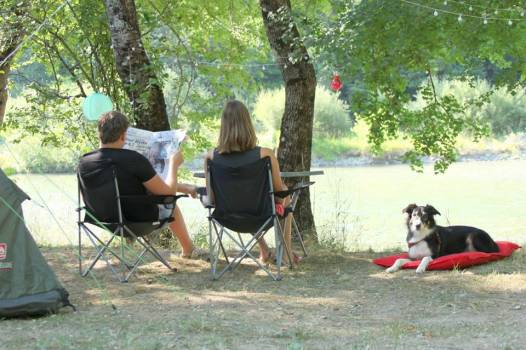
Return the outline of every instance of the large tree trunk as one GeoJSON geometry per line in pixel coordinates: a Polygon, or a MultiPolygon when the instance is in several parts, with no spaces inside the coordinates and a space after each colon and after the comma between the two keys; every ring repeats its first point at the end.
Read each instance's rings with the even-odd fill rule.
{"type": "Polygon", "coordinates": [[[0,15],[5,16],[4,10],[10,16],[2,20],[0,27],[0,126],[3,122],[7,104],[8,94],[7,90],[8,82],[8,76],[10,72],[11,64],[15,56],[15,51],[26,34],[25,27],[27,20],[27,12],[29,9],[29,2],[26,0],[13,2],[10,4],[5,4],[0,15]]]}
{"type": "MultiPolygon", "coordinates": [[[[10,69],[10,64],[9,59],[7,62],[0,66],[0,125],[2,125],[5,114],[8,96],[7,89],[8,80],[8,76],[10,69]]],[[[0,62],[2,62],[7,56],[3,51],[0,55],[0,62]]]]}
{"type": "MultiPolygon", "coordinates": [[[[276,58],[280,64],[285,87],[286,100],[284,114],[282,120],[278,156],[279,163],[282,171],[305,171],[310,170],[316,79],[314,68],[310,62],[307,50],[301,42],[301,37],[291,15],[291,6],[289,0],[260,0],[263,18],[270,45],[275,52],[276,58]]],[[[307,238],[317,241],[317,236],[311,208],[310,193],[308,189],[301,193],[295,217],[301,230],[307,238]]],[[[309,180],[305,179],[290,179],[289,186],[300,180],[309,180]]]]}
{"type": "Polygon", "coordinates": [[[124,85],[127,94],[132,104],[137,127],[153,131],[165,130],[170,129],[164,96],[152,66],[142,43],[134,0],[104,0],[108,18],[117,70],[124,85]]]}

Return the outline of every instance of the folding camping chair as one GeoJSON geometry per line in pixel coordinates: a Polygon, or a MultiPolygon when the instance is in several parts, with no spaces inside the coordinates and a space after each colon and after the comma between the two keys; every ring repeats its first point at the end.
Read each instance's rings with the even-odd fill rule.
{"type": "MultiPolygon", "coordinates": [[[[271,162],[269,156],[252,163],[238,167],[227,167],[217,164],[212,160],[207,160],[207,178],[208,188],[199,190],[203,203],[208,210],[211,273],[213,279],[218,279],[224,275],[226,271],[235,269],[247,257],[252,260],[274,280],[281,280],[281,265],[284,252],[291,261],[291,247],[285,246],[283,228],[280,223],[273,197],[285,197],[309,186],[314,183],[301,183],[286,191],[274,192],[272,182],[271,162]],[[277,273],[273,273],[252,254],[251,250],[265,234],[274,227],[275,239],[277,273]],[[233,259],[229,259],[223,241],[224,236],[230,238],[240,250],[233,259]],[[221,253],[228,264],[221,270],[217,272],[217,266],[221,253]],[[244,243],[240,233],[249,233],[253,236],[244,243]],[[208,198],[204,199],[204,194],[208,194],[208,198]]],[[[293,212],[297,199],[297,195],[293,205],[289,205],[285,210],[284,217],[293,212]]],[[[300,238],[301,234],[296,230],[300,238]]]]}
{"type": "Polygon", "coordinates": [[[103,171],[83,179],[77,171],[78,187],[78,209],[79,271],[82,277],[87,276],[101,258],[105,261],[108,267],[120,282],[127,282],[136,271],[145,254],[149,253],[169,269],[176,272],[170,265],[153,246],[146,236],[167,226],[173,220],[173,212],[178,199],[188,195],[120,195],[115,166],[110,165],[103,171]],[[139,205],[151,208],[161,205],[170,210],[170,214],[166,219],[152,218],[148,221],[139,222],[127,220],[123,213],[123,208],[127,205],[139,205]],[[89,265],[83,270],[82,239],[82,232],[84,232],[96,250],[96,254],[89,265]],[[131,260],[126,257],[125,248],[135,253],[131,248],[125,246],[127,238],[135,241],[142,247],[142,251],[131,260]],[[87,224],[101,228],[110,233],[110,238],[105,240],[97,235],[87,224]],[[109,259],[113,255],[120,263],[121,274],[114,268],[109,259]],[[112,245],[116,237],[120,237],[120,249],[115,249],[112,245]],[[85,205],[81,207],[81,196],[85,205]]]}

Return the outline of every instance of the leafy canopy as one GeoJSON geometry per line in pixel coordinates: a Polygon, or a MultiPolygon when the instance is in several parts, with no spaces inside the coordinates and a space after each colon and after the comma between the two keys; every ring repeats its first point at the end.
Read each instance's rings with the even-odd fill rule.
{"type": "MultiPolygon", "coordinates": [[[[211,147],[206,130],[214,127],[225,101],[235,96],[248,99],[255,94],[257,78],[243,64],[254,61],[268,61],[268,48],[257,3],[245,2],[240,3],[224,0],[210,2],[150,0],[135,0],[144,44],[159,84],[167,97],[168,114],[173,128],[184,127],[189,130],[195,150],[211,147]]],[[[84,97],[95,90],[109,95],[117,108],[130,115],[132,111],[116,69],[104,3],[100,1],[71,0],[54,16],[49,15],[62,4],[63,0],[36,0],[28,14],[34,23],[26,29],[30,32],[45,21],[47,22],[36,35],[26,42],[13,68],[10,89],[26,101],[10,110],[3,127],[18,131],[18,140],[29,135],[39,135],[45,143],[64,146],[84,151],[97,144],[94,129],[82,116],[80,106],[84,97]]]]}
{"type": "MultiPolygon", "coordinates": [[[[455,65],[462,67],[457,72],[457,78],[470,82],[476,78],[476,73],[483,62],[490,62],[500,67],[496,81],[497,86],[506,86],[511,89],[518,85],[522,85],[526,76],[525,54],[526,46],[526,21],[516,21],[510,26],[506,20],[491,20],[485,25],[483,20],[464,17],[460,22],[457,16],[440,12],[436,17],[429,8],[418,6],[414,3],[436,8],[447,6],[447,10],[456,13],[468,13],[470,4],[478,14],[485,8],[487,13],[494,7],[513,9],[518,1],[493,1],[483,0],[466,2],[450,1],[445,6],[443,1],[414,1],[372,0],[354,1],[332,0],[333,10],[313,20],[305,18],[306,27],[310,32],[307,39],[316,52],[348,81],[359,82],[359,88],[353,91],[351,105],[357,116],[368,123],[370,130],[370,142],[379,151],[384,141],[401,135],[411,140],[414,149],[405,154],[415,168],[421,169],[423,156],[436,156],[435,172],[443,172],[456,157],[455,142],[461,132],[469,133],[476,140],[490,132],[487,123],[480,119],[462,112],[486,102],[492,90],[461,102],[453,94],[437,95],[435,89],[435,78],[447,67],[455,65]],[[415,79],[425,79],[418,89],[425,103],[422,109],[414,110],[408,107],[412,98],[410,87],[420,84],[415,79]]],[[[510,12],[501,11],[492,17],[510,16],[510,12]]],[[[514,11],[514,18],[521,18],[518,12],[514,11]]]]}

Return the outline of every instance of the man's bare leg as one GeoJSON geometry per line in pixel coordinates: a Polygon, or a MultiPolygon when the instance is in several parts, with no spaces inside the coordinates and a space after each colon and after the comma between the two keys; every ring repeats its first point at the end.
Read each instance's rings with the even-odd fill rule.
{"type": "Polygon", "coordinates": [[[170,224],[170,228],[178,240],[182,248],[182,257],[189,257],[192,253],[194,246],[189,234],[182,214],[179,208],[176,205],[174,212],[174,221],[170,224]]]}

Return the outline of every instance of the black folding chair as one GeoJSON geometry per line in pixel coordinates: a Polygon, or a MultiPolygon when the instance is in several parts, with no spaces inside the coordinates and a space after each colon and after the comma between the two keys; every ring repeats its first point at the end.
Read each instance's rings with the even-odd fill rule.
{"type": "Polygon", "coordinates": [[[120,282],[128,282],[129,278],[135,273],[146,253],[149,253],[169,269],[176,272],[170,265],[153,246],[146,236],[167,226],[173,220],[173,212],[178,199],[188,195],[120,195],[116,173],[117,169],[111,163],[105,169],[96,173],[82,176],[77,172],[78,186],[78,209],[79,271],[82,277],[87,276],[101,258],[105,261],[108,267],[120,282]],[[91,262],[85,269],[83,268],[82,237],[83,231],[97,251],[91,262]],[[130,221],[125,217],[123,208],[129,207],[140,208],[145,215],[144,221],[130,221]],[[101,228],[110,233],[109,239],[104,239],[96,234],[88,225],[101,228]],[[127,246],[127,240],[134,240],[142,247],[142,251],[138,254],[127,246]],[[163,206],[171,212],[166,218],[159,220],[158,214],[159,206],[163,206]],[[111,256],[115,257],[120,263],[120,274],[110,262],[111,256]],[[130,261],[126,256],[126,250],[132,251],[135,255],[130,261]],[[120,249],[113,244],[116,237],[120,237],[120,249]],[[83,199],[84,207],[80,204],[83,199]]]}
{"type": "MultiPolygon", "coordinates": [[[[252,260],[274,280],[281,280],[281,266],[284,252],[291,262],[291,247],[287,247],[284,240],[283,230],[276,212],[275,196],[285,197],[311,185],[313,183],[302,183],[286,191],[274,192],[272,185],[272,175],[270,157],[265,157],[253,163],[238,167],[226,167],[208,160],[207,165],[207,177],[209,189],[200,189],[201,200],[208,210],[211,273],[213,279],[218,279],[224,275],[226,271],[233,270],[247,257],[252,260]],[[252,254],[251,250],[265,234],[274,227],[275,239],[277,273],[273,273],[252,254]],[[229,259],[223,241],[224,236],[230,238],[240,250],[233,259],[229,259]],[[217,267],[221,253],[228,264],[218,272],[217,267]],[[241,233],[249,233],[253,236],[245,243],[241,237],[241,233]],[[202,198],[208,193],[208,199],[202,198]]],[[[297,198],[292,206],[286,207],[284,217],[293,212],[297,198]]]]}

